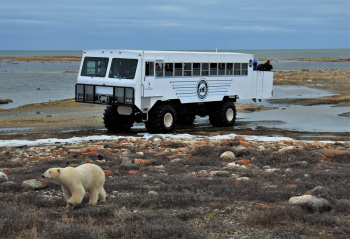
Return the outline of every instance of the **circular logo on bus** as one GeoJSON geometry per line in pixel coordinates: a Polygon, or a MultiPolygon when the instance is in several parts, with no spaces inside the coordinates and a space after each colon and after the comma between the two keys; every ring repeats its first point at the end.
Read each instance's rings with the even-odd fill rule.
{"type": "Polygon", "coordinates": [[[204,79],[202,79],[198,82],[197,87],[197,95],[200,100],[204,100],[207,97],[208,93],[208,84],[206,80],[204,79]]]}

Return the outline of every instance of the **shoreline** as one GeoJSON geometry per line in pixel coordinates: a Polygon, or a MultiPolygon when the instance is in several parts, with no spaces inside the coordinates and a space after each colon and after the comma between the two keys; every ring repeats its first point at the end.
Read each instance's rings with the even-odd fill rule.
{"type": "MultiPolygon", "coordinates": [[[[76,103],[73,98],[56,101],[51,101],[24,105],[14,108],[0,109],[0,140],[6,140],[22,138],[27,139],[50,138],[64,138],[78,136],[109,134],[104,128],[103,119],[103,113],[106,106],[104,105],[76,103]]],[[[274,85],[278,85],[308,87],[330,92],[335,95],[316,98],[299,98],[271,99],[266,101],[272,104],[272,108],[263,106],[258,103],[252,104],[236,104],[237,112],[252,112],[272,109],[274,107],[282,107],[292,105],[306,106],[317,105],[331,105],[337,107],[346,107],[350,106],[350,70],[304,70],[300,71],[278,71],[274,73],[274,85]]],[[[241,135],[256,135],[277,136],[289,137],[300,140],[326,140],[343,141],[350,140],[350,132],[302,132],[294,130],[285,130],[273,127],[273,125],[264,127],[260,126],[252,128],[244,120],[236,121],[236,126],[233,128],[219,128],[211,127],[208,123],[186,127],[180,126],[173,134],[177,134],[190,133],[196,135],[220,135],[233,133],[241,135]]],[[[146,132],[146,130],[137,128],[128,134],[120,134],[135,136],[136,134],[146,132]]],[[[340,117],[350,117],[350,112],[344,112],[340,117]]]]}

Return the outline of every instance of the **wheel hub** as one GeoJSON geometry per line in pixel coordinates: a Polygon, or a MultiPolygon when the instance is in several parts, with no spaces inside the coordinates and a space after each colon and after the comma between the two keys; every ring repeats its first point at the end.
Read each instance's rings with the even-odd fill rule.
{"type": "Polygon", "coordinates": [[[171,113],[166,113],[164,116],[164,125],[168,128],[172,126],[173,122],[173,117],[171,113]]]}
{"type": "Polygon", "coordinates": [[[229,120],[229,122],[233,120],[234,118],[234,112],[232,108],[229,108],[226,113],[226,118],[228,122],[229,120]]]}

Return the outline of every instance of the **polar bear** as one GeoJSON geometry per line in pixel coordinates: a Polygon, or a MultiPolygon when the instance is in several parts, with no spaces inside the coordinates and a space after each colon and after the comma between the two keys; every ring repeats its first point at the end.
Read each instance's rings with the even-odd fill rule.
{"type": "Polygon", "coordinates": [[[105,174],[103,170],[98,166],[94,164],[89,163],[83,164],[75,168],[71,167],[61,168],[50,168],[41,176],[56,184],[61,185],[65,199],[67,202],[67,207],[73,207],[81,203],[86,191],[89,195],[89,205],[96,205],[98,200],[104,202],[106,197],[106,193],[103,187],[105,180],[105,174]]]}

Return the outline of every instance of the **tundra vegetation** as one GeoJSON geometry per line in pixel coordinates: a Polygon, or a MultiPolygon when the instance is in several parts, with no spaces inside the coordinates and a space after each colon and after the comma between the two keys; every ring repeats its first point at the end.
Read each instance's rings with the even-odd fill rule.
{"type": "Polygon", "coordinates": [[[112,141],[95,141],[65,145],[9,147],[0,148],[0,170],[5,177],[0,181],[0,233],[3,238],[202,238],[350,238],[350,159],[349,142],[324,143],[320,142],[284,141],[272,142],[248,141],[238,136],[233,139],[164,139],[160,135],[148,139],[140,138],[122,138],[112,141]],[[41,179],[41,174],[51,167],[66,167],[67,161],[71,167],[87,162],[98,164],[106,173],[105,189],[107,193],[106,202],[93,206],[88,205],[88,196],[73,210],[67,210],[60,186],[41,179]],[[291,198],[307,195],[316,201],[305,201],[295,204],[290,202],[291,198]]]}

